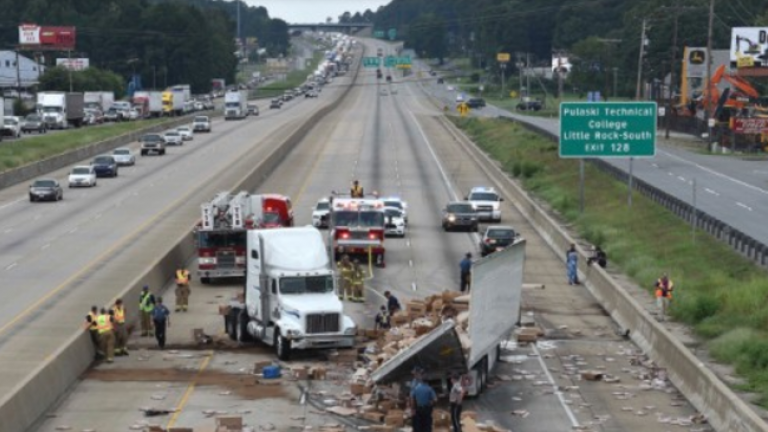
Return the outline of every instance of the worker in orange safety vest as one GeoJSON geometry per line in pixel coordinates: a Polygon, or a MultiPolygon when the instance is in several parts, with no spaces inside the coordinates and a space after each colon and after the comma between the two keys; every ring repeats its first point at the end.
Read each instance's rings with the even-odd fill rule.
{"type": "Polygon", "coordinates": [[[86,316],[86,320],[84,324],[85,329],[89,330],[90,337],[94,346],[96,353],[96,359],[102,358],[104,354],[101,350],[99,335],[97,325],[97,319],[99,315],[99,311],[98,307],[94,305],[86,316]]]}
{"type": "Polygon", "coordinates": [[[664,273],[661,278],[658,279],[655,286],[655,294],[657,305],[659,308],[661,316],[661,320],[665,320],[666,313],[672,298],[672,294],[674,287],[673,281],[664,273]]]}
{"type": "Polygon", "coordinates": [[[188,309],[188,304],[189,296],[191,291],[189,286],[190,272],[180,265],[176,271],[176,288],[175,292],[176,298],[176,312],[184,311],[185,313],[188,309]]]}

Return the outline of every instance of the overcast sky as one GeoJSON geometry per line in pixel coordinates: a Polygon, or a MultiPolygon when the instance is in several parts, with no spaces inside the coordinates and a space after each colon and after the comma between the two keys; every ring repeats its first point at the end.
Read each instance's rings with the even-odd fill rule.
{"type": "Polygon", "coordinates": [[[375,12],[379,7],[390,2],[390,0],[245,0],[245,3],[256,6],[264,6],[268,10],[270,17],[276,18],[280,18],[290,23],[310,23],[325,22],[327,17],[332,17],[335,22],[346,10],[353,14],[358,11],[362,13],[366,9],[370,9],[375,12]]]}

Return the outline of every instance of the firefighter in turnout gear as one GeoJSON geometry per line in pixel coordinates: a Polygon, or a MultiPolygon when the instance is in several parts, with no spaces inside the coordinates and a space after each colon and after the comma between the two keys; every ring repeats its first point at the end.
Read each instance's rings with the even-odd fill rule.
{"type": "Polygon", "coordinates": [[[184,311],[185,313],[188,309],[188,303],[190,292],[189,279],[190,281],[190,275],[189,271],[180,265],[176,271],[176,288],[175,292],[176,298],[176,312],[184,311]]]}
{"type": "Polygon", "coordinates": [[[155,305],[155,299],[152,293],[149,292],[149,286],[145,285],[140,296],[139,311],[140,309],[141,337],[154,336],[154,332],[152,328],[152,323],[151,314],[155,305]]]}
{"type": "Polygon", "coordinates": [[[108,314],[106,309],[102,307],[100,314],[97,318],[97,330],[98,330],[101,349],[104,353],[107,362],[111,364],[114,360],[115,350],[115,339],[113,329],[114,321],[114,317],[111,312],[108,314]]]}
{"type": "Polygon", "coordinates": [[[341,260],[337,263],[337,267],[339,274],[340,287],[339,288],[339,298],[342,300],[346,300],[352,296],[352,275],[354,271],[354,266],[348,255],[344,255],[341,260]]]}
{"type": "Polygon", "coordinates": [[[352,186],[350,190],[350,196],[353,198],[363,198],[364,196],[364,191],[362,186],[360,186],[358,180],[354,180],[352,186]]]}
{"type": "Polygon", "coordinates": [[[128,356],[128,351],[126,346],[127,342],[127,330],[125,322],[125,308],[122,299],[117,299],[111,311],[114,317],[114,321],[113,330],[115,338],[115,355],[120,356],[128,356]]]}
{"type": "Polygon", "coordinates": [[[351,273],[351,278],[352,292],[350,300],[354,302],[363,303],[365,299],[364,296],[364,283],[365,275],[363,270],[358,260],[354,260],[353,269],[351,273]]]}

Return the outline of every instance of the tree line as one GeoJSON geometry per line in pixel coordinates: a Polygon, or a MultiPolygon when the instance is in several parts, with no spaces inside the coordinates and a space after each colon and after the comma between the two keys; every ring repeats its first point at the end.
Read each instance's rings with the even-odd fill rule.
{"type": "MultiPolygon", "coordinates": [[[[18,43],[18,25],[22,23],[34,23],[47,26],[75,26],[77,30],[77,46],[72,57],[87,57],[95,68],[114,72],[126,81],[135,74],[140,75],[144,88],[161,88],[175,84],[190,84],[194,93],[210,92],[210,79],[223,78],[230,82],[234,81],[238,59],[235,53],[237,3],[205,0],[0,0],[0,44],[8,50],[18,43]]],[[[287,52],[290,41],[285,21],[270,18],[264,7],[250,7],[241,1],[242,38],[255,37],[260,45],[274,55],[287,52]]],[[[67,57],[65,52],[42,52],[46,66],[53,66],[56,57],[67,57]]]]}
{"type": "MultiPolygon", "coordinates": [[[[709,10],[709,0],[536,0],[473,0],[395,0],[375,12],[373,22],[377,30],[397,29],[400,38],[420,55],[440,59],[449,56],[471,57],[474,65],[498,72],[496,54],[503,51],[512,54],[512,61],[506,72],[516,73],[516,53],[528,53],[536,66],[551,66],[553,52],[567,52],[573,66],[569,84],[585,89],[600,90],[609,95],[615,79],[619,94],[633,95],[638,67],[642,21],[646,21],[648,29],[642,69],[647,80],[662,80],[670,71],[674,22],[677,15],[678,29],[676,58],[680,61],[683,45],[706,47],[709,10]]],[[[731,27],[762,25],[768,23],[768,0],[716,1],[713,31],[713,48],[729,50],[731,27]]],[[[674,66],[679,73],[679,61],[674,66]]]]}

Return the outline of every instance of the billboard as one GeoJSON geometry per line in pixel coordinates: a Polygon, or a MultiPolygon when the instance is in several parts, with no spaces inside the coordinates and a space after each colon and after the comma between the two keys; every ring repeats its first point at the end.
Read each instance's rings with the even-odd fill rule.
{"type": "Polygon", "coordinates": [[[732,29],[731,39],[730,60],[732,68],[741,68],[764,67],[768,66],[768,27],[736,27],[732,29]]]}
{"type": "Polygon", "coordinates": [[[57,50],[71,50],[75,49],[76,33],[75,27],[63,27],[41,26],[34,24],[23,24],[19,26],[19,44],[21,48],[33,49],[38,50],[42,49],[57,50]]]}
{"type": "Polygon", "coordinates": [[[89,58],[56,58],[56,66],[60,66],[73,71],[83,71],[89,67],[89,58]]]}
{"type": "Polygon", "coordinates": [[[735,133],[740,134],[760,134],[768,132],[768,118],[762,118],[756,117],[754,118],[734,118],[732,128],[735,133]]]}
{"type": "Polygon", "coordinates": [[[551,69],[554,77],[556,76],[558,69],[566,76],[572,70],[572,65],[567,57],[555,54],[553,54],[552,57],[551,69]]]}

